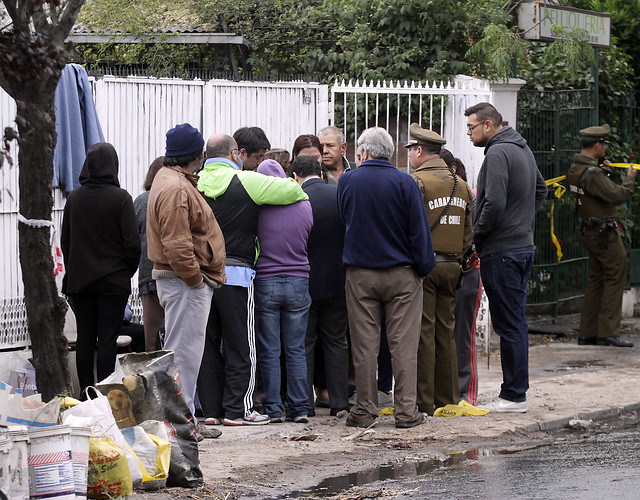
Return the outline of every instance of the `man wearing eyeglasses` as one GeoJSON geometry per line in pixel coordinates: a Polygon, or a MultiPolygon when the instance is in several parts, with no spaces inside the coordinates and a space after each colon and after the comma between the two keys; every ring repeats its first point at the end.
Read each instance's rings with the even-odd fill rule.
{"type": "Polygon", "coordinates": [[[606,165],[598,166],[599,161],[604,157],[609,141],[610,126],[608,124],[581,129],[582,145],[581,153],[575,155],[567,177],[571,191],[574,195],[578,206],[581,241],[588,251],[589,261],[589,277],[584,297],[578,339],[578,345],[602,345],[632,348],[633,344],[620,338],[620,325],[623,293],[626,283],[626,251],[617,221],[617,206],[627,201],[633,193],[637,171],[630,167],[622,184],[618,185],[610,179],[611,169],[606,165]]]}
{"type": "Polygon", "coordinates": [[[475,147],[485,147],[485,158],[477,178],[477,196],[473,218],[473,235],[475,245],[481,260],[481,276],[489,301],[489,307],[494,328],[500,339],[500,344],[503,382],[499,396],[483,408],[496,412],[523,413],[527,411],[526,394],[529,386],[528,375],[528,328],[525,312],[528,279],[532,270],[534,249],[533,240],[535,214],[546,198],[547,190],[544,180],[537,167],[535,159],[524,138],[511,127],[503,125],[502,116],[490,103],[483,102],[466,109],[467,123],[467,133],[475,147]]]}

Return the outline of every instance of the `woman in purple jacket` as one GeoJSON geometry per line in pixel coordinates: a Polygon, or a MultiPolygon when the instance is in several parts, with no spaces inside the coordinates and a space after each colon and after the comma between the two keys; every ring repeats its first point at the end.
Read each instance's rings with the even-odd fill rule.
{"type": "MultiPolygon", "coordinates": [[[[280,394],[281,384],[280,354],[282,349],[285,357],[288,403],[287,420],[306,424],[309,410],[306,372],[305,336],[311,299],[309,293],[309,263],[307,253],[307,240],[313,224],[312,210],[309,201],[301,201],[288,206],[265,206],[261,208],[258,225],[258,238],[260,246],[260,255],[256,264],[255,294],[257,318],[257,336],[258,358],[263,380],[264,391],[262,401],[265,410],[273,423],[282,422],[284,407],[280,394]]],[[[273,160],[265,160],[258,167],[258,173],[279,177],[286,177],[282,167],[273,160]]]]}

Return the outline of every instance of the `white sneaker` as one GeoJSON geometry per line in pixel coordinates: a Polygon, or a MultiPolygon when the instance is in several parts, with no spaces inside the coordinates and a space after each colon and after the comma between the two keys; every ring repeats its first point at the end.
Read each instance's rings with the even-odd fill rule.
{"type": "Polygon", "coordinates": [[[223,422],[224,425],[229,426],[258,425],[265,425],[270,423],[270,419],[268,415],[261,414],[255,411],[253,411],[244,417],[239,418],[235,419],[225,418],[223,422]]]}
{"type": "Polygon", "coordinates": [[[511,401],[498,397],[491,402],[487,404],[482,406],[478,406],[478,408],[488,410],[492,412],[499,413],[524,413],[528,411],[528,406],[526,401],[522,402],[515,402],[511,401]]]}

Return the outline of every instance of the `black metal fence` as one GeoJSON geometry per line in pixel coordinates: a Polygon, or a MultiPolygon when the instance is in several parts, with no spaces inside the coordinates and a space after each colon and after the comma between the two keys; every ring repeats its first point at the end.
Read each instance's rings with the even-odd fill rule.
{"type": "MultiPolygon", "coordinates": [[[[527,141],[534,154],[543,177],[547,180],[566,175],[574,154],[580,151],[579,129],[601,123],[609,123],[612,127],[612,138],[618,144],[607,158],[613,162],[633,161],[632,151],[637,151],[640,163],[640,112],[635,95],[622,95],[615,105],[605,110],[601,109],[597,119],[594,92],[590,90],[572,90],[568,91],[519,91],[517,128],[527,141]]],[[[528,303],[538,312],[557,315],[576,311],[577,300],[583,295],[588,274],[587,254],[580,242],[576,222],[575,201],[568,191],[560,198],[556,198],[557,188],[549,185],[549,194],[543,208],[537,213],[535,239],[536,249],[534,270],[529,284],[528,303]],[[558,260],[558,250],[553,240],[553,233],[562,253],[562,259],[558,260]]],[[[625,237],[629,253],[629,284],[640,284],[640,223],[634,220],[633,214],[640,214],[640,194],[636,192],[631,201],[621,208],[621,220],[625,228],[625,237]]],[[[614,176],[619,183],[621,172],[617,171],[614,176]]],[[[566,182],[562,181],[560,185],[568,189],[566,182]]]]}

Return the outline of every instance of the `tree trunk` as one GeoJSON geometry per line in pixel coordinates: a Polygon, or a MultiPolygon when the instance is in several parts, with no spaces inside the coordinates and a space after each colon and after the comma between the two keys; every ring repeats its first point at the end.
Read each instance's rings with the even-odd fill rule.
{"type": "MultiPolygon", "coordinates": [[[[70,375],[67,361],[68,351],[66,339],[63,334],[67,305],[65,300],[59,296],[54,276],[49,227],[37,228],[19,222],[19,249],[29,330],[37,379],[37,386],[45,401],[58,394],[70,394],[70,375]]],[[[19,172],[19,212],[27,219],[39,219],[50,220],[53,206],[52,180],[53,176],[53,157],[56,141],[54,99],[55,83],[41,86],[38,90],[46,89],[47,96],[40,95],[29,100],[17,100],[17,121],[19,125],[20,145],[18,158],[19,172]]]]}

